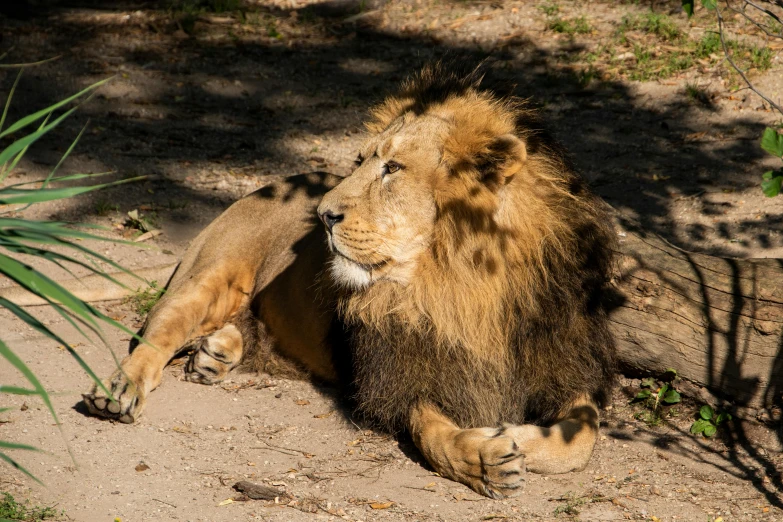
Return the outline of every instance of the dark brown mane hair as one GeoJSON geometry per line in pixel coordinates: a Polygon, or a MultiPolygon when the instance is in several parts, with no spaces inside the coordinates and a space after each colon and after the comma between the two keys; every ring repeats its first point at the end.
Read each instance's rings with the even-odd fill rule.
{"type": "Polygon", "coordinates": [[[615,350],[602,302],[611,271],[614,234],[603,206],[587,189],[558,144],[543,127],[537,115],[524,101],[486,86],[483,69],[436,62],[403,83],[401,89],[372,110],[368,130],[378,134],[400,118],[413,118],[432,113],[451,122],[451,132],[443,144],[443,158],[449,174],[434,184],[437,215],[432,246],[420,259],[417,272],[407,286],[381,281],[340,298],[339,313],[349,333],[353,359],[355,395],[359,411],[385,429],[395,431],[406,429],[410,407],[421,399],[435,404],[462,427],[491,426],[501,423],[550,422],[581,394],[603,404],[614,378],[615,350]]]}

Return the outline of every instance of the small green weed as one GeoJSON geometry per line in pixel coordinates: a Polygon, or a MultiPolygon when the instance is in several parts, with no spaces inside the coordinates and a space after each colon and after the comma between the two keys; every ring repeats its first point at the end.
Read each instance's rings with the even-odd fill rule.
{"type": "Polygon", "coordinates": [[[553,19],[548,22],[547,28],[555,32],[572,36],[576,34],[588,34],[592,32],[592,28],[587,19],[583,16],[569,20],[558,18],[553,19]]]}
{"type": "Polygon", "coordinates": [[[700,408],[699,415],[699,419],[694,422],[690,428],[690,432],[695,435],[700,433],[706,437],[712,437],[716,433],[719,426],[725,422],[732,420],[732,416],[728,413],[724,412],[718,413],[713,410],[709,405],[705,405],[700,408]]]}
{"type": "Polygon", "coordinates": [[[623,33],[628,30],[637,30],[654,35],[665,41],[671,42],[679,39],[682,35],[680,30],[669,16],[653,12],[650,12],[646,14],[633,17],[624,17],[618,32],[623,33]]]}
{"type": "Polygon", "coordinates": [[[267,34],[270,38],[281,39],[283,38],[283,35],[278,31],[274,20],[270,20],[267,24],[267,34]]]}
{"type": "Polygon", "coordinates": [[[98,200],[95,204],[95,211],[97,215],[102,216],[107,216],[109,213],[118,211],[119,207],[117,204],[111,203],[105,200],[98,200]]]}
{"type": "Polygon", "coordinates": [[[143,214],[136,210],[132,210],[127,213],[128,219],[126,222],[126,226],[137,230],[143,233],[148,232],[157,228],[157,216],[154,212],[150,214],[143,214]]]}
{"type": "Polygon", "coordinates": [[[553,514],[556,516],[562,515],[575,516],[579,515],[580,512],[578,508],[586,503],[586,499],[583,497],[575,497],[573,494],[569,493],[562,499],[566,502],[560,505],[555,509],[553,514]]]}
{"type": "Polygon", "coordinates": [[[751,66],[761,71],[766,71],[771,68],[774,55],[773,51],[767,47],[761,47],[751,46],[749,49],[749,58],[751,66]]]}
{"type": "Polygon", "coordinates": [[[708,92],[696,84],[690,83],[686,83],[685,89],[685,93],[688,99],[694,102],[707,106],[711,105],[710,97],[708,92]]]}
{"type": "Polygon", "coordinates": [[[134,312],[138,315],[142,317],[146,316],[152,308],[159,300],[162,297],[166,290],[158,285],[157,281],[151,281],[148,288],[144,289],[139,288],[134,294],[126,298],[125,302],[131,305],[134,312]]]}
{"type": "Polygon", "coordinates": [[[36,522],[61,518],[64,512],[59,512],[51,507],[42,507],[32,506],[27,502],[23,504],[18,503],[10,493],[2,492],[0,500],[0,520],[6,520],[30,522],[36,522]]]}
{"type": "Polygon", "coordinates": [[[555,15],[559,12],[560,8],[557,4],[551,3],[542,5],[537,7],[547,16],[550,17],[555,15]]]}
{"type": "Polygon", "coordinates": [[[657,380],[652,377],[646,378],[642,380],[640,385],[642,389],[630,402],[642,403],[645,409],[636,414],[635,418],[642,421],[651,426],[656,426],[660,424],[665,417],[674,417],[680,414],[676,409],[672,408],[663,409],[663,405],[670,406],[681,402],[681,395],[674,387],[674,381],[678,375],[675,369],[668,369],[666,373],[662,378],[663,383],[659,385],[657,380]]]}
{"type": "MultiPolygon", "coordinates": [[[[773,128],[767,127],[762,137],[761,148],[778,159],[783,159],[783,135],[773,128]]],[[[780,193],[783,182],[783,168],[767,171],[762,176],[761,188],[767,197],[772,197],[776,196],[780,193]]]]}

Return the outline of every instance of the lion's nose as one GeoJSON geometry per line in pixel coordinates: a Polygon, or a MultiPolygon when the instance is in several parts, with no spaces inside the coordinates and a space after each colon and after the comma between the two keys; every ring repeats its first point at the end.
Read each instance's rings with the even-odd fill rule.
{"type": "Polygon", "coordinates": [[[344,214],[335,214],[330,211],[326,211],[319,214],[320,219],[321,219],[330,231],[331,231],[334,225],[340,222],[344,219],[344,214]]]}

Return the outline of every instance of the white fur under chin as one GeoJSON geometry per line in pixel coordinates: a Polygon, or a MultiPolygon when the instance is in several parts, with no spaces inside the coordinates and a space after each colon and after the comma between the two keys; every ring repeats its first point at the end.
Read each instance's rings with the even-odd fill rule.
{"type": "Polygon", "coordinates": [[[330,265],[330,269],[332,276],[336,282],[340,283],[354,290],[358,290],[369,286],[372,282],[371,273],[363,268],[339,255],[335,255],[332,259],[330,265]]]}

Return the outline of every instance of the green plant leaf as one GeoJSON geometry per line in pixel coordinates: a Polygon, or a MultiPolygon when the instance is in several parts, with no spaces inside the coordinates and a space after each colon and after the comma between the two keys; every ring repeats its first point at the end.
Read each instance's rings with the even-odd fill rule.
{"type": "Polygon", "coordinates": [[[703,434],[706,437],[711,437],[715,434],[717,430],[716,426],[710,423],[704,427],[703,434]]]}
{"type": "Polygon", "coordinates": [[[649,378],[642,379],[641,382],[640,386],[643,388],[653,388],[655,385],[655,379],[651,377],[647,377],[649,378]]]}
{"type": "Polygon", "coordinates": [[[770,171],[762,175],[763,179],[761,183],[761,187],[764,194],[768,197],[773,197],[777,196],[780,192],[783,184],[783,175],[778,175],[773,177],[774,172],[770,171]]]}
{"type": "Polygon", "coordinates": [[[702,419],[699,419],[693,423],[690,429],[691,434],[695,434],[702,433],[706,427],[706,426],[710,425],[710,422],[702,419]]]}
{"type": "Polygon", "coordinates": [[[703,405],[700,409],[699,414],[701,418],[702,419],[707,421],[711,420],[714,415],[714,412],[712,408],[708,405],[703,405]]]}
{"type": "Polygon", "coordinates": [[[783,156],[783,135],[779,134],[776,130],[768,127],[765,130],[762,137],[761,148],[774,156],[779,158],[783,156]]]}
{"type": "Polygon", "coordinates": [[[718,426],[723,422],[732,420],[732,416],[729,413],[723,412],[717,416],[715,423],[717,427],[718,426]]]}
{"type": "Polygon", "coordinates": [[[694,0],[682,0],[682,7],[684,11],[685,11],[689,18],[693,15],[694,7],[694,0]]]}
{"type": "Polygon", "coordinates": [[[641,400],[649,398],[652,394],[651,390],[647,389],[641,391],[635,396],[633,400],[641,400]]]}
{"type": "Polygon", "coordinates": [[[663,398],[663,402],[670,404],[675,404],[681,402],[681,395],[675,390],[671,389],[665,394],[663,398]]]}
{"type": "Polygon", "coordinates": [[[711,11],[715,9],[717,4],[716,0],[701,0],[702,6],[707,9],[711,11]]]}

